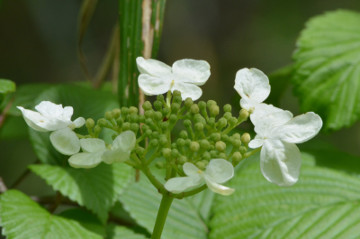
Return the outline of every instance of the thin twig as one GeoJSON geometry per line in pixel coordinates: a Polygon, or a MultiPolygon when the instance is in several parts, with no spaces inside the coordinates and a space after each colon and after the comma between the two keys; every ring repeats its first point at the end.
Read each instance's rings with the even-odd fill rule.
{"type": "Polygon", "coordinates": [[[7,116],[7,113],[10,109],[14,100],[14,98],[12,98],[6,106],[0,115],[0,129],[4,123],[7,116]]]}
{"type": "Polygon", "coordinates": [[[31,172],[28,168],[20,175],[20,176],[11,186],[10,188],[16,188],[31,172]]]}
{"type": "Polygon", "coordinates": [[[1,176],[0,179],[0,194],[5,193],[3,192],[7,191],[7,188],[4,181],[3,180],[1,176]]]}
{"type": "Polygon", "coordinates": [[[49,211],[51,213],[53,213],[61,203],[63,197],[62,196],[60,192],[56,192],[55,200],[54,201],[52,205],[50,206],[49,211]]]}

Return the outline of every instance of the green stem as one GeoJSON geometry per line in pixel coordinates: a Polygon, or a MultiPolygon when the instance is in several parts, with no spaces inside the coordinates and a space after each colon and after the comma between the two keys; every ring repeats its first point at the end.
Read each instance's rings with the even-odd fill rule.
{"type": "Polygon", "coordinates": [[[163,194],[163,195],[158,212],[155,224],[151,238],[152,239],[160,239],[166,220],[170,207],[174,198],[173,198],[166,194],[163,194]]]}

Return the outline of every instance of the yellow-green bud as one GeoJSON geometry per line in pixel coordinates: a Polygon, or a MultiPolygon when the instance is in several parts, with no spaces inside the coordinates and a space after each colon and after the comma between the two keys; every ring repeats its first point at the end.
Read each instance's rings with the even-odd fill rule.
{"type": "Polygon", "coordinates": [[[199,106],[197,104],[193,104],[190,108],[190,112],[193,114],[195,114],[199,113],[199,106]]]}
{"type": "Polygon", "coordinates": [[[211,105],[209,109],[210,115],[215,117],[216,116],[219,114],[219,106],[215,105],[211,105]]]}
{"type": "Polygon", "coordinates": [[[210,154],[212,158],[216,158],[218,155],[218,151],[214,150],[212,150],[211,149],[210,154]]]}
{"type": "Polygon", "coordinates": [[[213,141],[218,141],[222,138],[221,137],[220,133],[212,133],[210,137],[213,141]]]}
{"type": "Polygon", "coordinates": [[[227,120],[226,119],[222,117],[222,118],[219,119],[217,123],[217,125],[219,128],[220,129],[224,128],[227,124],[227,120]]]}
{"type": "Polygon", "coordinates": [[[144,153],[145,149],[142,147],[137,147],[135,150],[136,154],[141,155],[144,153]]]}
{"type": "Polygon", "coordinates": [[[183,131],[180,131],[179,136],[180,138],[187,139],[188,138],[188,134],[185,130],[181,130],[183,131]]]}
{"type": "Polygon", "coordinates": [[[121,114],[121,110],[117,108],[115,109],[113,109],[112,112],[113,116],[115,119],[119,118],[121,114]]]}
{"type": "Polygon", "coordinates": [[[204,160],[196,162],[196,165],[199,169],[204,170],[205,170],[206,166],[207,166],[208,162],[204,160]]]}
{"type": "Polygon", "coordinates": [[[181,147],[185,145],[185,140],[181,138],[179,138],[179,140],[178,138],[176,142],[177,144],[177,145],[181,147]]]}
{"type": "Polygon", "coordinates": [[[232,116],[231,112],[226,112],[223,117],[228,120],[232,117],[232,116]]]}
{"type": "Polygon", "coordinates": [[[217,142],[216,142],[215,146],[216,150],[220,151],[224,151],[226,149],[226,145],[223,141],[219,141],[217,142]]]}
{"type": "Polygon", "coordinates": [[[98,125],[97,124],[94,128],[94,132],[96,135],[100,134],[101,130],[101,127],[98,125]]]}
{"type": "Polygon", "coordinates": [[[208,140],[204,139],[203,139],[201,140],[200,141],[200,147],[205,150],[208,150],[210,146],[210,144],[208,140]]]}
{"type": "Polygon", "coordinates": [[[223,108],[224,112],[231,112],[232,108],[233,107],[229,104],[226,104],[226,106],[225,104],[223,108]]]}
{"type": "Polygon", "coordinates": [[[163,103],[161,101],[157,100],[153,103],[155,109],[157,110],[161,110],[162,106],[163,108],[163,103]]]}
{"type": "Polygon", "coordinates": [[[173,103],[176,103],[181,104],[182,103],[182,99],[181,95],[182,94],[173,96],[173,103]]]}
{"type": "Polygon", "coordinates": [[[204,125],[201,123],[196,123],[194,126],[195,130],[198,131],[202,131],[204,129],[204,125]]]}
{"type": "Polygon", "coordinates": [[[171,106],[171,111],[175,113],[177,113],[178,112],[180,108],[180,104],[178,103],[173,103],[171,106]]]}
{"type": "Polygon", "coordinates": [[[92,118],[88,118],[86,121],[86,127],[89,129],[93,128],[95,125],[95,123],[93,119],[92,118]]]}
{"type": "Polygon", "coordinates": [[[174,158],[176,158],[180,155],[178,150],[176,149],[172,149],[171,152],[171,156],[174,158]]]}
{"type": "Polygon", "coordinates": [[[202,158],[205,160],[210,160],[211,158],[211,156],[209,152],[205,152],[202,154],[202,158]]]}
{"type": "Polygon", "coordinates": [[[176,114],[171,114],[169,118],[170,123],[173,124],[178,120],[178,118],[176,114]]]}
{"type": "Polygon", "coordinates": [[[178,159],[178,162],[181,164],[183,164],[188,161],[186,157],[181,155],[178,159]]]}
{"type": "Polygon", "coordinates": [[[234,117],[230,117],[228,120],[229,125],[233,126],[234,125],[238,122],[238,119],[234,117]]]}
{"type": "Polygon", "coordinates": [[[162,103],[164,100],[164,96],[160,94],[161,95],[157,95],[157,100],[161,101],[162,103]]]}
{"type": "Polygon", "coordinates": [[[167,139],[166,135],[160,135],[159,140],[160,145],[162,145],[162,146],[167,144],[167,139]]]}
{"type": "Polygon", "coordinates": [[[221,152],[222,153],[219,153],[218,157],[224,159],[226,159],[227,158],[225,153],[221,152]]]}
{"type": "Polygon", "coordinates": [[[162,113],[157,111],[157,112],[154,113],[154,119],[158,121],[162,120],[163,118],[163,117],[162,113]]]}
{"type": "Polygon", "coordinates": [[[130,126],[130,130],[134,132],[135,133],[137,133],[139,129],[139,125],[136,123],[131,123],[130,126]]]}
{"type": "Polygon", "coordinates": [[[184,123],[183,123],[185,127],[187,127],[191,126],[191,121],[187,119],[188,120],[184,120],[184,123]]]}
{"type": "Polygon", "coordinates": [[[145,110],[144,116],[147,118],[152,118],[154,115],[154,111],[152,110],[147,110],[146,112],[145,110]]]}
{"type": "Polygon", "coordinates": [[[197,152],[200,148],[200,146],[198,142],[192,141],[194,142],[191,142],[190,146],[190,150],[194,152],[197,152]]]}
{"type": "Polygon", "coordinates": [[[129,109],[127,107],[123,107],[122,106],[121,111],[124,116],[128,114],[129,113],[129,109]]]}
{"type": "Polygon", "coordinates": [[[107,123],[106,119],[102,118],[98,120],[97,123],[99,126],[103,127],[108,125],[108,121],[107,123]]]}
{"type": "Polygon", "coordinates": [[[166,158],[170,158],[171,156],[171,149],[167,148],[163,148],[162,151],[162,155],[166,158]]]}
{"type": "Polygon", "coordinates": [[[142,107],[144,110],[145,111],[151,110],[152,108],[152,106],[150,102],[149,101],[145,101],[142,106],[142,107]]]}
{"type": "Polygon", "coordinates": [[[158,145],[159,143],[160,142],[156,139],[151,139],[149,143],[149,145],[154,147],[158,145]]]}
{"type": "Polygon", "coordinates": [[[210,126],[214,126],[215,124],[215,119],[216,118],[213,117],[209,118],[208,123],[210,126]]]}
{"type": "Polygon", "coordinates": [[[198,105],[200,109],[201,110],[205,110],[206,108],[206,103],[203,101],[199,101],[198,105]]]}
{"type": "Polygon", "coordinates": [[[164,162],[163,162],[157,161],[159,162],[156,162],[155,166],[159,169],[163,169],[165,166],[164,162]]]}
{"type": "Polygon", "coordinates": [[[246,120],[249,116],[249,112],[245,109],[241,109],[239,113],[239,120],[246,120]]]}
{"type": "Polygon", "coordinates": [[[152,134],[152,130],[151,129],[147,129],[144,134],[148,137],[152,134]]]}
{"type": "Polygon", "coordinates": [[[247,152],[247,147],[243,146],[240,146],[239,149],[240,153],[243,154],[247,152]]]}
{"type": "Polygon", "coordinates": [[[138,112],[138,108],[133,106],[132,105],[129,109],[129,113],[132,114],[137,114],[138,112]]]}
{"type": "Polygon", "coordinates": [[[232,158],[233,162],[238,163],[241,161],[242,157],[242,156],[240,152],[234,152],[234,155],[233,153],[232,158]]]}
{"type": "Polygon", "coordinates": [[[218,104],[213,100],[208,100],[207,103],[207,107],[209,108],[214,105],[216,106],[218,104]]]}
{"type": "Polygon", "coordinates": [[[165,122],[162,122],[161,121],[160,126],[163,131],[167,130],[167,129],[169,126],[169,122],[167,121],[163,121],[165,122]]]}
{"type": "Polygon", "coordinates": [[[129,130],[131,125],[129,122],[125,122],[124,124],[123,122],[122,129],[124,131],[129,130]]]}
{"type": "Polygon", "coordinates": [[[169,114],[170,113],[170,109],[168,108],[163,108],[162,110],[162,114],[165,116],[169,114]]]}
{"type": "Polygon", "coordinates": [[[241,141],[246,145],[250,142],[251,138],[249,133],[244,133],[241,137],[241,141]]]}
{"type": "Polygon", "coordinates": [[[188,109],[189,108],[193,105],[193,100],[191,98],[187,98],[185,101],[185,105],[188,109]]]}
{"type": "Polygon", "coordinates": [[[111,120],[113,117],[113,115],[111,111],[107,111],[105,114],[105,118],[108,120],[111,120]]]}

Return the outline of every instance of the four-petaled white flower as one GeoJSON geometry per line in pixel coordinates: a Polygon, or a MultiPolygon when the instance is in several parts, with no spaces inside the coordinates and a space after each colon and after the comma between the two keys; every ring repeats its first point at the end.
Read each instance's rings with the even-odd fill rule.
{"type": "Polygon", "coordinates": [[[225,182],[232,178],[234,174],[234,169],[231,163],[223,159],[212,159],[207,166],[205,171],[201,170],[191,163],[185,163],[183,166],[184,173],[188,176],[184,177],[177,177],[169,179],[164,185],[167,190],[173,193],[179,193],[193,189],[194,189],[206,183],[210,190],[216,193],[224,195],[229,195],[233,193],[234,189],[224,186],[220,184],[225,182]]]}
{"type": "Polygon", "coordinates": [[[104,141],[98,138],[94,138],[80,139],[81,148],[83,152],[72,155],[69,159],[69,163],[72,167],[77,168],[91,168],[95,167],[102,162],[109,164],[117,162],[123,162],[129,159],[131,152],[134,148],[136,143],[136,136],[134,132],[130,131],[124,131],[114,139],[113,143],[108,149],[106,146],[104,141]]]}
{"type": "Polygon", "coordinates": [[[319,132],[322,126],[322,120],[317,114],[310,112],[295,117],[288,111],[280,110],[263,116],[262,119],[258,118],[255,127],[256,136],[249,144],[249,148],[257,148],[262,146],[260,157],[260,165],[262,173],[267,180],[280,186],[290,186],[297,182],[299,177],[301,164],[301,155],[296,143],[302,143],[311,139],[319,132]]]}
{"type": "Polygon", "coordinates": [[[79,152],[80,148],[80,143],[78,138],[72,129],[81,127],[85,122],[85,118],[80,117],[73,121],[71,121],[71,117],[73,113],[73,109],[70,105],[63,108],[61,104],[58,105],[48,101],[43,101],[35,107],[36,111],[29,110],[17,105],[17,109],[21,110],[23,116],[27,124],[32,128],[37,131],[44,132],[53,131],[50,135],[51,142],[56,149],[63,154],[67,155],[71,155],[79,152]]]}
{"type": "Polygon", "coordinates": [[[202,94],[202,90],[199,86],[203,85],[208,79],[210,75],[210,66],[206,61],[202,60],[185,59],[176,61],[171,67],[160,61],[152,59],[145,59],[139,56],[136,60],[138,68],[141,74],[139,75],[138,82],[139,86],[146,95],[158,95],[163,94],[169,91],[173,92],[173,91],[177,90],[181,92],[182,99],[190,98],[193,100],[199,99],[202,94]]]}

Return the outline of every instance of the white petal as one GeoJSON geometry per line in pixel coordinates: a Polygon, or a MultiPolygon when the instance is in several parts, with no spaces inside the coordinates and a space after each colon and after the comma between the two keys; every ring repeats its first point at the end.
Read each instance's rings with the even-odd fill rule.
{"type": "Polygon", "coordinates": [[[253,123],[255,127],[254,129],[257,134],[262,138],[275,138],[275,136],[274,131],[279,127],[283,125],[292,119],[292,115],[291,112],[282,110],[277,112],[265,115],[264,114],[262,118],[257,118],[255,122],[253,122],[253,123]]]}
{"type": "Polygon", "coordinates": [[[180,91],[181,93],[182,100],[185,100],[186,98],[190,98],[195,101],[196,100],[200,98],[202,94],[202,92],[201,88],[193,84],[181,82],[175,82],[172,88],[171,89],[172,92],[176,90],[180,91]]]}
{"type": "Polygon", "coordinates": [[[50,131],[46,128],[46,124],[47,118],[43,117],[40,113],[33,111],[22,108],[24,107],[18,106],[17,107],[20,111],[21,109],[22,114],[27,125],[37,131],[44,132],[50,131]]]}
{"type": "Polygon", "coordinates": [[[73,116],[73,107],[69,106],[65,106],[67,107],[64,107],[62,115],[62,118],[65,120],[71,120],[72,114],[73,116]]]}
{"type": "Polygon", "coordinates": [[[136,60],[137,66],[140,73],[144,74],[148,74],[152,76],[161,76],[171,74],[171,67],[160,61],[152,59],[145,59],[142,57],[137,57],[136,60]]]}
{"type": "Polygon", "coordinates": [[[293,115],[290,111],[286,111],[280,108],[274,106],[270,104],[260,103],[262,104],[257,104],[253,111],[250,115],[250,119],[255,126],[258,122],[260,122],[264,121],[264,117],[265,117],[271,114],[279,112],[283,112],[283,121],[281,121],[281,124],[283,124],[290,120],[293,116],[293,115]]]}
{"type": "Polygon", "coordinates": [[[210,180],[215,183],[223,183],[227,181],[233,177],[234,175],[234,169],[232,164],[224,159],[212,159],[207,166],[205,171],[206,177],[210,180]]]}
{"type": "Polygon", "coordinates": [[[55,148],[56,150],[65,155],[72,155],[79,152],[80,148],[80,142],[77,136],[76,135],[70,128],[67,127],[62,129],[55,131],[50,134],[50,140],[52,144],[55,148]]]}
{"type": "Polygon", "coordinates": [[[294,144],[283,142],[279,140],[266,140],[262,148],[260,156],[260,165],[262,173],[267,180],[280,186],[290,186],[296,183],[299,177],[301,165],[301,157],[300,152],[296,145],[294,144]]]}
{"type": "Polygon", "coordinates": [[[108,150],[102,155],[102,159],[105,163],[110,164],[118,162],[123,162],[129,159],[130,157],[130,152],[128,151],[124,151],[120,148],[119,148],[112,150],[108,150]]]}
{"type": "Polygon", "coordinates": [[[252,140],[251,140],[248,145],[250,149],[251,148],[254,149],[258,148],[262,146],[264,142],[264,139],[254,137],[256,138],[252,140]]]}
{"type": "Polygon", "coordinates": [[[185,177],[174,177],[176,178],[172,178],[167,181],[164,186],[166,189],[167,190],[173,193],[179,193],[193,189],[204,184],[204,182],[201,178],[185,177]]]}
{"type": "MultiPolygon", "coordinates": [[[[64,110],[61,104],[55,104],[49,101],[43,101],[36,106],[35,107],[36,110],[45,117],[48,118],[57,118],[62,119],[63,117],[64,110]]],[[[69,119],[68,117],[68,120],[70,120],[71,116],[71,114],[69,119]]]]}
{"type": "Polygon", "coordinates": [[[255,102],[260,103],[264,101],[268,97],[270,93],[270,89],[269,80],[267,76],[261,71],[255,68],[247,69],[249,68],[243,68],[236,73],[235,83],[234,87],[239,94],[243,98],[250,98],[255,102]]]}
{"type": "Polygon", "coordinates": [[[76,119],[73,121],[73,123],[75,127],[75,128],[79,128],[83,126],[85,123],[85,119],[82,117],[80,117],[76,119]]]}
{"type": "Polygon", "coordinates": [[[171,75],[166,78],[167,77],[159,77],[153,76],[146,74],[141,74],[138,78],[138,82],[139,86],[144,93],[145,94],[150,96],[153,95],[158,95],[163,94],[169,91],[171,87],[171,81],[172,83],[171,75]]]}
{"type": "Polygon", "coordinates": [[[199,174],[200,173],[202,173],[202,171],[193,164],[191,163],[184,163],[183,168],[184,173],[188,176],[196,177],[200,177],[199,174]]]}
{"type": "Polygon", "coordinates": [[[179,81],[190,83],[197,85],[203,85],[207,81],[210,76],[210,67],[209,63],[203,60],[183,59],[184,60],[179,60],[175,62],[172,66],[172,70],[173,72],[176,76],[179,81]]]}
{"type": "Polygon", "coordinates": [[[134,132],[129,130],[126,131],[122,132],[121,134],[117,136],[113,142],[113,149],[120,148],[124,151],[126,152],[129,151],[130,153],[135,146],[136,142],[136,136],[134,132]]]}
{"type": "Polygon", "coordinates": [[[102,162],[101,156],[103,152],[97,152],[95,153],[78,153],[71,156],[68,160],[70,165],[75,168],[93,168],[102,162]]]}
{"type": "Polygon", "coordinates": [[[235,191],[233,188],[230,188],[214,182],[205,178],[206,183],[209,189],[214,192],[225,196],[230,195],[235,191]]]}
{"type": "Polygon", "coordinates": [[[297,116],[292,119],[282,126],[277,128],[277,129],[274,133],[278,139],[291,143],[302,143],[314,137],[320,130],[322,126],[322,121],[319,115],[312,112],[308,112],[308,113],[297,116]]]}
{"type": "Polygon", "coordinates": [[[88,138],[86,139],[80,139],[80,143],[81,147],[84,152],[93,152],[102,151],[106,149],[105,143],[103,140],[96,138],[88,138]]]}

